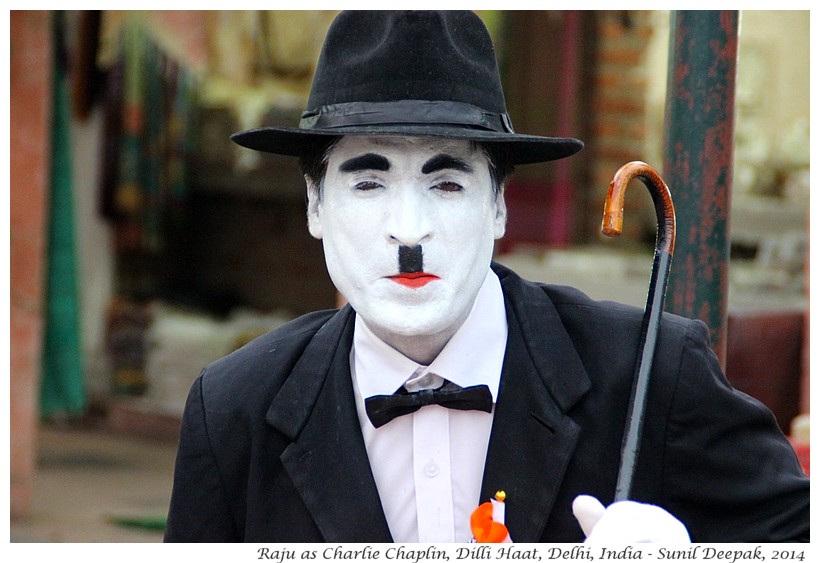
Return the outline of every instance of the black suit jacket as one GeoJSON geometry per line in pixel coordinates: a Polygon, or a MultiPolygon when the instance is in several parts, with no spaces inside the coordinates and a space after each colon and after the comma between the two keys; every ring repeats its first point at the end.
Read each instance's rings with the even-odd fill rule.
{"type": "MultiPolygon", "coordinates": [[[[332,542],[392,542],[369,465],[355,407],[349,365],[354,313],[348,306],[338,311],[319,312],[296,319],[206,368],[191,389],[185,411],[165,539],[169,541],[332,542]]],[[[515,542],[579,542],[584,536],[571,512],[571,500],[580,493],[594,495],[607,505],[613,497],[642,319],[641,310],[609,302],[596,302],[574,289],[526,282],[504,267],[493,265],[502,282],[509,325],[508,342],[483,479],[482,502],[501,489],[507,492],[506,523],[515,542]]],[[[633,499],[663,506],[686,525],[694,542],[775,542],[809,538],[809,483],[771,413],[760,403],[732,389],[720,370],[703,323],[665,314],[655,359],[633,499]]]]}

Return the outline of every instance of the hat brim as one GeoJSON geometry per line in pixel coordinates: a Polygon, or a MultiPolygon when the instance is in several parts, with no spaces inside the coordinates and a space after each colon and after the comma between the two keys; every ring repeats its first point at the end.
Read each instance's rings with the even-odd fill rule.
{"type": "Polygon", "coordinates": [[[583,142],[575,138],[563,137],[548,137],[532,135],[523,135],[464,127],[398,124],[400,125],[375,125],[326,129],[309,129],[270,127],[257,128],[236,133],[230,138],[240,146],[259,151],[290,156],[299,156],[314,146],[317,141],[327,137],[352,135],[385,136],[423,136],[476,141],[503,149],[513,165],[520,165],[551,161],[574,155],[584,147],[583,142]]]}

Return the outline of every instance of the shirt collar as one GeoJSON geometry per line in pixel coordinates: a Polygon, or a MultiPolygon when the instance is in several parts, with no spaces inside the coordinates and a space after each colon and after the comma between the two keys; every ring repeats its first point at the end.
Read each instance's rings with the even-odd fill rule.
{"type": "Polygon", "coordinates": [[[489,271],[477,295],[470,314],[439,355],[429,366],[423,366],[411,360],[379,339],[366,325],[360,316],[356,316],[354,331],[353,348],[357,383],[363,397],[395,393],[408,379],[420,377],[429,372],[464,387],[486,383],[496,401],[507,338],[507,324],[503,293],[496,273],[489,271]]]}

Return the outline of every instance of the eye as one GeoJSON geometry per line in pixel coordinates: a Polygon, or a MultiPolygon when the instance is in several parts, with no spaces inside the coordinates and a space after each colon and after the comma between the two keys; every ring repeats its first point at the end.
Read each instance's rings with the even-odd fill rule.
{"type": "Polygon", "coordinates": [[[358,183],[354,186],[356,190],[363,191],[369,191],[377,189],[383,187],[379,183],[372,181],[363,181],[358,183]]]}
{"type": "Polygon", "coordinates": [[[455,182],[449,181],[443,181],[433,186],[433,190],[434,189],[441,191],[450,193],[462,191],[463,187],[459,184],[455,182]]]}

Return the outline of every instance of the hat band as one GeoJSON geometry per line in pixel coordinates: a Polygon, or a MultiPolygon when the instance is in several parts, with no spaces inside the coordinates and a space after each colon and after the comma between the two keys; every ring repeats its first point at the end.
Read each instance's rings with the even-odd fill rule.
{"type": "Polygon", "coordinates": [[[390,102],[351,102],[328,105],[303,112],[299,125],[299,129],[330,129],[356,126],[402,124],[427,125],[451,125],[480,128],[498,132],[514,133],[508,114],[489,112],[477,106],[461,102],[417,100],[399,100],[390,102]]]}

